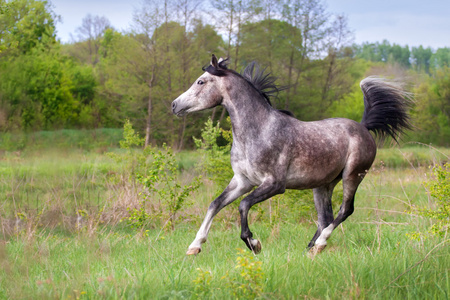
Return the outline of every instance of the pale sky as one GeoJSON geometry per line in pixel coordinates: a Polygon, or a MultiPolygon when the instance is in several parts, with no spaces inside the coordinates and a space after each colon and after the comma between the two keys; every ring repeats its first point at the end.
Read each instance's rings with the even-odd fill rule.
{"type": "MultiPolygon", "coordinates": [[[[450,47],[450,0],[334,0],[324,0],[329,12],[347,15],[350,29],[354,32],[354,39],[356,43],[381,41],[386,39],[390,42],[402,45],[431,47],[435,49],[442,47],[450,47]]],[[[141,6],[142,0],[55,0],[51,0],[54,11],[63,18],[57,25],[57,37],[64,42],[70,41],[70,34],[76,35],[76,28],[80,26],[82,20],[87,14],[105,16],[117,30],[125,30],[130,27],[133,11],[141,6]]]]}

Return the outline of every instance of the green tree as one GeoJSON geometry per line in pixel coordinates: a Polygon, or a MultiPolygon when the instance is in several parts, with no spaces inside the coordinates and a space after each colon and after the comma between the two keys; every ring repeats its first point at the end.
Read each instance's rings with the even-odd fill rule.
{"type": "Polygon", "coordinates": [[[420,47],[413,47],[411,53],[412,55],[413,65],[416,71],[430,73],[430,64],[431,60],[432,52],[431,48],[425,48],[422,46],[418,46],[420,47]]]}
{"type": "Polygon", "coordinates": [[[87,64],[94,66],[99,62],[101,56],[105,54],[105,52],[101,50],[103,46],[105,38],[105,34],[110,34],[114,30],[111,25],[109,20],[105,17],[95,16],[88,14],[82,20],[81,26],[76,29],[77,34],[76,38],[72,37],[73,40],[71,44],[64,45],[63,51],[72,57],[76,58],[80,63],[87,64]]]}
{"type": "Polygon", "coordinates": [[[448,67],[450,67],[450,48],[446,47],[445,48],[441,48],[437,49],[435,53],[431,56],[431,65],[433,69],[440,69],[448,67]]]}
{"type": "Polygon", "coordinates": [[[79,116],[84,105],[89,105],[93,97],[95,84],[92,74],[85,70],[79,69],[68,58],[61,55],[61,49],[55,39],[55,33],[54,20],[56,18],[47,1],[17,0],[1,3],[3,12],[0,16],[0,30],[2,34],[0,41],[0,46],[3,50],[0,54],[0,91],[1,113],[7,121],[2,122],[3,129],[46,129],[76,126],[80,124],[79,116]]]}
{"type": "Polygon", "coordinates": [[[417,87],[415,91],[416,97],[416,106],[412,113],[414,123],[418,130],[412,136],[421,142],[432,143],[445,146],[450,146],[450,68],[444,68],[435,72],[435,78],[431,77],[417,87]]]}
{"type": "Polygon", "coordinates": [[[372,62],[381,62],[393,64],[398,64],[404,68],[411,68],[411,52],[408,46],[403,47],[394,43],[392,46],[387,40],[383,40],[382,44],[378,42],[374,43],[364,43],[361,45],[354,45],[356,56],[372,62]]]}
{"type": "Polygon", "coordinates": [[[56,43],[54,20],[58,18],[51,9],[50,5],[47,1],[25,0],[13,0],[11,1],[1,0],[0,5],[1,9],[0,18],[0,58],[9,55],[18,55],[28,53],[34,48],[39,45],[44,45],[49,48],[56,43]]]}
{"type": "MultiPolygon", "coordinates": [[[[247,23],[242,28],[242,52],[241,59],[243,67],[255,59],[262,67],[267,67],[269,72],[277,76],[280,84],[289,85],[289,72],[292,68],[291,63],[300,59],[300,53],[292,50],[301,47],[301,40],[296,38],[301,35],[300,30],[287,22],[275,19],[270,19],[252,23],[247,23]]],[[[279,107],[286,107],[286,92],[282,92],[274,103],[279,107]]]]}
{"type": "Polygon", "coordinates": [[[80,122],[79,117],[83,107],[90,105],[94,94],[95,82],[89,71],[76,66],[68,59],[60,55],[59,48],[56,46],[48,51],[38,47],[26,54],[5,60],[0,62],[0,99],[3,112],[7,117],[8,121],[4,129],[48,129],[79,126],[80,122]]]}
{"type": "Polygon", "coordinates": [[[234,69],[236,69],[239,63],[240,55],[242,33],[241,28],[246,22],[250,22],[261,10],[259,3],[259,1],[253,0],[211,0],[211,5],[215,8],[216,26],[220,28],[226,32],[227,47],[226,50],[227,57],[233,57],[234,69]]]}

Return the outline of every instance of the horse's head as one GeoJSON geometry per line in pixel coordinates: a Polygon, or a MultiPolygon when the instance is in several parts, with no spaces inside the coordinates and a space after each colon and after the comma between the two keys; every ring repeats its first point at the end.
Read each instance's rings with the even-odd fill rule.
{"type": "Polygon", "coordinates": [[[207,67],[202,68],[206,72],[199,77],[189,89],[172,102],[172,110],[175,115],[180,116],[186,115],[188,113],[202,110],[214,107],[221,104],[223,99],[221,79],[226,75],[226,60],[220,59],[219,62],[213,54],[212,57],[211,64],[207,67]]]}

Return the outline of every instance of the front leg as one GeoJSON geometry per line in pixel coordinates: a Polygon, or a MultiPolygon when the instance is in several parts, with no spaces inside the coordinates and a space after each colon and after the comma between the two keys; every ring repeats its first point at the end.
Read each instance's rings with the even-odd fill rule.
{"type": "Polygon", "coordinates": [[[261,245],[259,241],[255,239],[252,239],[253,235],[249,228],[248,223],[248,213],[250,208],[255,204],[263,201],[275,195],[284,193],[285,189],[284,181],[266,180],[256,189],[241,201],[239,208],[240,215],[241,219],[241,238],[245,243],[250,250],[257,254],[261,251],[261,245]]]}
{"type": "Polygon", "coordinates": [[[214,216],[223,208],[241,196],[250,191],[254,187],[248,181],[248,180],[240,176],[235,175],[220,196],[215,199],[210,205],[207,212],[203,222],[198,232],[194,241],[190,245],[186,254],[189,255],[198,254],[201,250],[201,244],[206,242],[208,233],[210,229],[214,216]]]}

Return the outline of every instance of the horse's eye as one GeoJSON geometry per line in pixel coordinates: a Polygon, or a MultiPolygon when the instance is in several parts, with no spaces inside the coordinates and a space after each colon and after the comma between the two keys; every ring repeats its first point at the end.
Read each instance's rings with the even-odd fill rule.
{"type": "Polygon", "coordinates": [[[196,83],[199,85],[203,85],[204,83],[204,81],[200,80],[196,83]]]}

